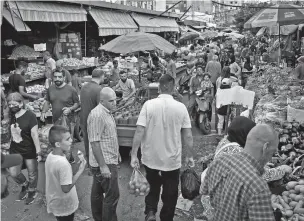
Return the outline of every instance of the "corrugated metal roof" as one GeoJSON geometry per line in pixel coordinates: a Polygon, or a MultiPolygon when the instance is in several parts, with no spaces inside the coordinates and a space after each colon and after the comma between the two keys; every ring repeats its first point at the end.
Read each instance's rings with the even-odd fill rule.
{"type": "Polygon", "coordinates": [[[138,27],[130,15],[126,13],[123,13],[114,11],[99,9],[90,9],[89,12],[97,24],[99,28],[99,36],[117,35],[121,35],[138,30],[138,27]]]}
{"type": "Polygon", "coordinates": [[[14,10],[17,14],[17,4],[20,11],[21,17],[23,21],[30,21],[53,22],[76,22],[87,21],[86,13],[87,14],[86,10],[78,6],[66,4],[61,4],[49,2],[41,2],[31,1],[33,2],[25,1],[13,1],[15,2],[8,1],[9,4],[12,10],[14,10]]]}

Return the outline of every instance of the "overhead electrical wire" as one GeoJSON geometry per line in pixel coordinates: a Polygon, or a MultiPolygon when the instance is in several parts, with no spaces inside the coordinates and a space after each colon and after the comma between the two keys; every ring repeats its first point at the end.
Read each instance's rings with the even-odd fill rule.
{"type": "MultiPolygon", "coordinates": [[[[252,6],[248,4],[244,5],[233,5],[222,3],[216,1],[212,1],[213,4],[215,4],[228,7],[243,8],[254,8],[258,9],[262,8],[273,9],[296,9],[293,7],[281,7],[267,6],[263,5],[259,6],[252,6]]],[[[304,8],[303,6],[299,6],[300,8],[304,8]]]]}

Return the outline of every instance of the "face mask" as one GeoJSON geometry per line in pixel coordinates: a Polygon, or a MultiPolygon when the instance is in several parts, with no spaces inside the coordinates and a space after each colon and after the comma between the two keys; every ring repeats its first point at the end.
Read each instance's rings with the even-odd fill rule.
{"type": "Polygon", "coordinates": [[[16,113],[18,113],[21,109],[21,107],[17,106],[13,107],[10,107],[10,111],[15,114],[16,113]]]}

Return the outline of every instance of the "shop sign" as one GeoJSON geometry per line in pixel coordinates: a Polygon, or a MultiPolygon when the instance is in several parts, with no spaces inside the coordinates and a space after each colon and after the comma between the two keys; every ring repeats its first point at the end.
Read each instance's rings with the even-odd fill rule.
{"type": "Polygon", "coordinates": [[[34,50],[37,51],[41,52],[42,51],[46,51],[46,43],[42,43],[38,44],[34,44],[34,50]]]}

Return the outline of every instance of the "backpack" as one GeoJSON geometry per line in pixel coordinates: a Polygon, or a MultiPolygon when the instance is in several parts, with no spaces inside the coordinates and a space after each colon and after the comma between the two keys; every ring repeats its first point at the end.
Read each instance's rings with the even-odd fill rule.
{"type": "MultiPolygon", "coordinates": [[[[225,105],[223,106],[219,108],[218,107],[217,114],[225,116],[227,114],[228,106],[229,105],[225,105]]],[[[232,87],[229,85],[223,85],[221,80],[221,84],[219,88],[222,89],[228,89],[232,87]]]]}

